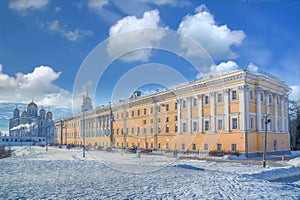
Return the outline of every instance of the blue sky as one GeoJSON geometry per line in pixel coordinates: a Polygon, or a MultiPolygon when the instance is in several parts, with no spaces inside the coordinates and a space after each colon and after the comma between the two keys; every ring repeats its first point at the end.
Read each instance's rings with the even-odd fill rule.
{"type": "MultiPolygon", "coordinates": [[[[0,130],[7,131],[7,121],[12,115],[12,110],[17,102],[22,112],[25,105],[33,99],[40,105],[51,108],[54,113],[54,118],[58,118],[71,113],[73,86],[78,72],[84,60],[96,46],[109,38],[125,32],[147,27],[161,28],[185,35],[193,39],[202,46],[213,60],[215,67],[208,67],[212,71],[226,71],[241,68],[247,68],[250,64],[279,77],[289,85],[293,90],[291,98],[300,99],[300,45],[300,2],[295,0],[285,1],[251,0],[203,1],[147,0],[125,1],[109,0],[71,1],[49,0],[6,0],[0,2],[0,130]]],[[[169,52],[148,49],[127,54],[114,60],[100,78],[99,83],[95,83],[97,88],[95,92],[91,94],[95,99],[97,106],[111,101],[112,91],[119,80],[137,66],[155,62],[172,68],[179,72],[188,82],[193,80],[200,75],[186,60],[169,52]]],[[[121,49],[143,41],[126,38],[115,44],[111,48],[107,48],[108,56],[117,55],[121,49]]],[[[163,34],[144,35],[144,41],[149,40],[149,44],[154,46],[162,39],[163,34]]],[[[160,85],[154,84],[139,85],[147,92],[154,90],[160,85]]],[[[159,73],[159,66],[153,66],[153,73],[159,73]]]]}

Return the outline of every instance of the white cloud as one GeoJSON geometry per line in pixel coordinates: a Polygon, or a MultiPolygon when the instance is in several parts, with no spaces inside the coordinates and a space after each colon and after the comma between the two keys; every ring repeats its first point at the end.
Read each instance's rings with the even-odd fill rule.
{"type": "Polygon", "coordinates": [[[152,3],[160,6],[164,5],[177,6],[181,6],[188,5],[189,3],[188,1],[182,0],[177,1],[179,0],[138,0],[141,2],[148,3],[152,3]]]}
{"type": "Polygon", "coordinates": [[[247,70],[251,71],[249,72],[254,72],[255,73],[259,72],[259,67],[253,64],[254,63],[249,63],[248,68],[247,66],[247,70]]]}
{"type": "Polygon", "coordinates": [[[72,99],[71,94],[67,91],[54,84],[54,81],[60,77],[61,72],[55,72],[51,67],[45,66],[41,66],[37,67],[30,73],[25,74],[21,73],[17,73],[15,77],[10,76],[2,72],[2,65],[0,65],[0,94],[1,98],[0,103],[15,102],[27,103],[33,98],[35,102],[41,105],[45,105],[58,107],[63,108],[69,108],[72,103],[72,99]]]}
{"type": "Polygon", "coordinates": [[[290,86],[292,90],[291,94],[289,95],[289,99],[292,100],[300,100],[300,85],[292,85],[294,86],[290,86]]]}
{"type": "MultiPolygon", "coordinates": [[[[128,16],[120,20],[110,28],[109,33],[110,38],[112,37],[114,38],[109,40],[108,47],[108,52],[111,57],[119,57],[121,52],[128,52],[133,50],[139,47],[139,44],[141,44],[152,47],[156,46],[161,38],[163,37],[164,33],[158,34],[150,34],[143,32],[143,28],[155,28],[159,27],[159,23],[160,19],[159,12],[156,10],[152,10],[144,13],[142,18],[138,18],[135,16],[128,16]],[[134,30],[138,30],[126,35],[126,38],[120,37],[114,37],[122,33],[128,32],[134,30]]],[[[151,55],[151,49],[147,50],[143,49],[145,50],[141,50],[129,53],[121,57],[120,59],[126,62],[137,61],[147,61],[151,55]]]]}
{"type": "Polygon", "coordinates": [[[211,76],[214,76],[223,74],[236,70],[240,69],[239,68],[238,64],[236,62],[232,61],[228,60],[230,61],[224,62],[219,63],[221,64],[215,65],[210,66],[210,72],[208,73],[201,73],[197,75],[197,79],[207,78],[211,76]]]}
{"type": "Polygon", "coordinates": [[[89,9],[97,12],[102,10],[105,5],[108,5],[109,1],[108,3],[108,0],[89,0],[88,5],[89,9]]]}
{"type": "Polygon", "coordinates": [[[82,30],[77,28],[74,30],[73,31],[69,30],[67,25],[61,25],[59,21],[58,20],[54,20],[56,21],[48,22],[47,27],[50,31],[60,33],[62,36],[63,37],[71,41],[76,41],[84,37],[88,36],[92,36],[94,32],[86,30],[82,30]]]}
{"type": "MultiPolygon", "coordinates": [[[[197,41],[201,45],[205,48],[212,58],[218,58],[216,59],[225,58],[229,58],[231,59],[239,57],[236,53],[231,50],[231,47],[235,45],[240,45],[246,36],[244,32],[240,30],[230,30],[227,25],[218,26],[214,19],[214,17],[208,10],[205,5],[201,5],[195,9],[196,15],[189,15],[185,16],[179,26],[177,31],[180,33],[190,37],[197,41]]],[[[183,44],[182,47],[188,50],[187,54],[190,56],[195,56],[195,52],[183,44]]]]}
{"type": "Polygon", "coordinates": [[[50,1],[51,0],[13,0],[15,1],[10,1],[9,5],[9,9],[16,10],[16,11],[25,12],[30,9],[34,9],[37,10],[42,9],[48,5],[50,1]]]}
{"type": "Polygon", "coordinates": [[[55,13],[56,12],[60,12],[61,11],[61,7],[58,6],[54,8],[55,13]]]}

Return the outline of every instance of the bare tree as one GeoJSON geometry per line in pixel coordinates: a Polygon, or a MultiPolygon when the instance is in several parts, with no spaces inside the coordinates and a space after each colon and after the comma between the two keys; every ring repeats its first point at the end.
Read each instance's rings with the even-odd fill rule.
{"type": "Polygon", "coordinates": [[[300,150],[300,100],[296,101],[290,101],[289,104],[289,121],[290,127],[289,127],[291,135],[291,149],[294,150],[300,150]]]}

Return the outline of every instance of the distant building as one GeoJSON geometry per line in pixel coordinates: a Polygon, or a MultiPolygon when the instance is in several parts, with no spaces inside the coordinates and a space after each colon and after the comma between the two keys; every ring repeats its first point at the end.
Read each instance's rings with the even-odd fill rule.
{"type": "Polygon", "coordinates": [[[27,109],[21,113],[17,106],[13,112],[13,117],[9,121],[9,136],[13,138],[17,141],[26,141],[30,140],[34,142],[40,142],[45,141],[47,135],[48,142],[52,142],[54,137],[54,123],[52,113],[51,111],[46,112],[45,108],[41,108],[38,114],[38,108],[37,104],[32,101],[27,105],[27,109]]]}
{"type": "Polygon", "coordinates": [[[81,107],[82,108],[82,112],[86,111],[91,110],[93,109],[92,100],[89,96],[88,92],[87,90],[86,95],[83,95],[83,103],[81,107]]]}

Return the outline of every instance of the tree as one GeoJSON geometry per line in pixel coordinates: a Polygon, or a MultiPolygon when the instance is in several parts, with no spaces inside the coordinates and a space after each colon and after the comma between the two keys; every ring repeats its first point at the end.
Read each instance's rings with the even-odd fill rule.
{"type": "Polygon", "coordinates": [[[291,149],[294,150],[300,150],[300,100],[296,101],[290,101],[289,104],[289,116],[290,128],[289,126],[291,137],[291,149]]]}

